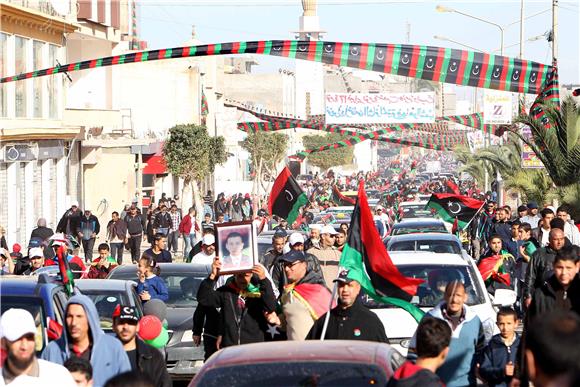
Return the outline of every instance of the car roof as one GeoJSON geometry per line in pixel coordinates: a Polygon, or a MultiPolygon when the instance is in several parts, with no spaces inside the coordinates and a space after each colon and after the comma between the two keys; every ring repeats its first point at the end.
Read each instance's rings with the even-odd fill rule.
{"type": "MultiPolygon", "coordinates": [[[[169,273],[175,274],[176,273],[199,273],[210,274],[210,265],[203,264],[197,263],[158,263],[157,265],[161,271],[162,275],[169,273]]],[[[121,265],[114,268],[109,275],[109,276],[114,273],[125,273],[130,272],[135,273],[135,278],[137,271],[137,265],[133,264],[129,265],[121,265]]]]}
{"type": "Polygon", "coordinates": [[[439,265],[468,266],[468,264],[465,260],[462,255],[449,253],[439,253],[424,251],[389,251],[389,255],[393,263],[398,266],[409,265],[430,265],[434,264],[439,265]]]}
{"type": "Polygon", "coordinates": [[[323,341],[314,340],[310,341],[286,341],[283,346],[278,342],[264,342],[228,347],[211,357],[204,367],[208,369],[226,366],[263,363],[313,361],[341,361],[355,363],[376,364],[381,352],[395,351],[388,344],[375,342],[340,340],[329,340],[323,341]]]}
{"type": "Polygon", "coordinates": [[[93,279],[76,279],[75,284],[81,291],[94,290],[103,290],[122,291],[126,291],[127,287],[127,282],[130,281],[115,279],[109,279],[106,281],[101,281],[93,279]]]}
{"type": "Polygon", "coordinates": [[[418,205],[425,205],[429,202],[427,201],[404,201],[399,204],[399,207],[403,206],[418,205]]]}
{"type": "Polygon", "coordinates": [[[13,275],[5,275],[1,277],[0,285],[2,289],[1,295],[37,295],[37,290],[38,286],[57,287],[60,285],[54,283],[38,281],[40,277],[35,276],[13,275]]]}
{"type": "Polygon", "coordinates": [[[408,219],[403,219],[398,223],[396,223],[393,227],[397,228],[402,227],[412,228],[415,226],[422,226],[437,225],[446,226],[442,220],[433,218],[410,218],[408,219]]]}
{"type": "Polygon", "coordinates": [[[441,233],[436,233],[430,232],[428,233],[417,233],[397,235],[393,235],[389,240],[389,244],[397,242],[406,241],[412,241],[435,240],[441,240],[452,241],[458,243],[460,243],[458,239],[455,235],[451,234],[441,233]]]}

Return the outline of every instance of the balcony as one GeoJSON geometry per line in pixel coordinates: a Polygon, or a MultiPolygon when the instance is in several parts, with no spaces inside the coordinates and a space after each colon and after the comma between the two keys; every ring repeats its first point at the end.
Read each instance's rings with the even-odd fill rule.
{"type": "Polygon", "coordinates": [[[25,8],[37,11],[46,15],[57,17],[65,18],[71,14],[71,1],[59,0],[60,1],[37,0],[4,0],[8,3],[16,5],[25,8]]]}

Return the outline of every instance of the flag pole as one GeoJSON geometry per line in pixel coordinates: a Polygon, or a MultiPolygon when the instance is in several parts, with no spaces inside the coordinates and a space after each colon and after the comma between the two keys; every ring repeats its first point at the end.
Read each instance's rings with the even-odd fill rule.
{"type": "MultiPolygon", "coordinates": [[[[328,310],[326,314],[320,339],[322,341],[324,341],[329,322],[330,316],[330,312],[332,308],[332,305],[337,293],[337,290],[338,282],[335,281],[334,284],[331,296],[330,303],[328,310]]],[[[340,265],[338,268],[337,276],[336,279],[340,275],[341,269],[340,265]]]]}
{"type": "Polygon", "coordinates": [[[473,220],[474,219],[478,216],[483,208],[487,202],[487,200],[485,200],[482,205],[478,210],[476,213],[465,226],[463,229],[464,230],[468,227],[473,220]]]}

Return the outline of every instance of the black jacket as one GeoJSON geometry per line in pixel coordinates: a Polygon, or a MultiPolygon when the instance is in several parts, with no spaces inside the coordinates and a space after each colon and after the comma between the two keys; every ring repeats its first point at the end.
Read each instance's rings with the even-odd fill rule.
{"type": "Polygon", "coordinates": [[[195,336],[208,335],[216,337],[220,334],[220,325],[219,312],[214,308],[198,304],[194,312],[193,317],[193,335],[195,336]]]}
{"type": "MultiPolygon", "coordinates": [[[[274,284],[278,289],[281,295],[283,293],[284,287],[288,284],[288,280],[284,268],[284,262],[280,258],[283,256],[281,255],[274,259],[271,269],[271,276],[274,284]]],[[[306,261],[308,265],[307,269],[307,273],[313,273],[317,278],[306,282],[310,283],[318,283],[326,286],[326,284],[320,263],[317,257],[312,254],[305,253],[306,261]]]]}
{"type": "Polygon", "coordinates": [[[524,294],[527,298],[534,294],[535,290],[541,287],[544,282],[550,277],[554,260],[556,253],[550,246],[546,246],[535,251],[532,255],[530,263],[528,265],[526,272],[524,290],[524,294]]]}
{"type": "Polygon", "coordinates": [[[481,377],[487,382],[490,387],[497,386],[508,386],[513,377],[505,375],[505,366],[510,362],[514,365],[516,364],[518,348],[520,344],[520,338],[517,334],[515,339],[511,346],[506,346],[499,334],[493,337],[482,353],[482,358],[479,370],[481,377]]]}
{"type": "Polygon", "coordinates": [[[246,298],[244,307],[242,308],[238,292],[228,285],[224,285],[216,290],[214,290],[215,281],[208,278],[201,282],[197,295],[198,303],[205,306],[215,308],[220,308],[220,314],[222,342],[222,347],[258,342],[263,342],[265,332],[268,328],[263,312],[273,312],[276,308],[276,302],[271,285],[268,279],[258,280],[255,277],[251,280],[259,286],[261,294],[261,298],[246,298]]]}
{"type": "MultiPolygon", "coordinates": [[[[368,309],[357,299],[353,305],[349,308],[343,309],[339,306],[331,309],[328,326],[325,337],[325,339],[338,340],[361,340],[388,343],[384,327],[378,316],[368,309]]],[[[325,313],[315,322],[306,338],[308,340],[313,340],[320,339],[326,317],[325,313]]]]}
{"type": "Polygon", "coordinates": [[[52,229],[47,227],[38,227],[32,231],[31,234],[30,239],[35,238],[39,238],[45,241],[51,237],[54,233],[52,229]]]}
{"type": "Polygon", "coordinates": [[[154,386],[159,387],[172,387],[172,382],[166,368],[166,363],[164,358],[160,351],[148,345],[138,338],[136,338],[137,360],[139,370],[150,379],[154,386]]]}
{"type": "Polygon", "coordinates": [[[79,218],[79,222],[76,230],[77,234],[84,231],[84,229],[88,229],[93,231],[96,235],[98,235],[100,231],[100,224],[98,219],[95,215],[91,214],[88,218],[84,215],[79,218]]]}
{"type": "Polygon", "coordinates": [[[276,260],[279,256],[283,255],[282,253],[278,253],[274,248],[270,248],[264,255],[260,260],[260,263],[268,270],[270,270],[276,260]]]}
{"type": "Polygon", "coordinates": [[[73,211],[70,209],[64,213],[59,222],[56,229],[56,233],[67,233],[67,225],[68,223],[71,233],[76,235],[77,229],[79,225],[81,217],[83,213],[79,208],[77,211],[73,211]]]}
{"type": "Polygon", "coordinates": [[[527,316],[530,322],[539,315],[550,312],[556,309],[560,309],[571,310],[580,315],[580,279],[577,275],[565,292],[562,287],[553,274],[541,287],[536,290],[532,298],[532,302],[527,316]]]}
{"type": "Polygon", "coordinates": [[[124,219],[127,225],[127,229],[128,233],[132,236],[136,236],[143,233],[146,229],[146,225],[145,218],[142,214],[136,214],[134,216],[127,214],[124,219]]]}
{"type": "Polygon", "coordinates": [[[158,212],[155,216],[154,220],[153,221],[153,227],[154,229],[163,228],[168,228],[172,227],[172,222],[171,215],[167,212],[158,212]]]}

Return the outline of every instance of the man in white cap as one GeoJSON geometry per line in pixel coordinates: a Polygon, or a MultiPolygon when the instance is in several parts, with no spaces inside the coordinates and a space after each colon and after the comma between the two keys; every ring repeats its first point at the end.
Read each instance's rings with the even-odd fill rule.
{"type": "Polygon", "coordinates": [[[24,275],[31,275],[37,270],[43,267],[45,259],[44,260],[43,249],[39,247],[34,247],[29,250],[29,266],[21,273],[24,275]]]}
{"type": "Polygon", "coordinates": [[[202,239],[202,251],[195,255],[192,260],[193,263],[212,264],[215,257],[215,238],[213,234],[205,234],[202,239]]]}
{"type": "Polygon", "coordinates": [[[23,309],[11,308],[2,315],[0,323],[2,335],[1,343],[2,349],[6,351],[6,358],[1,366],[0,385],[29,386],[45,386],[54,385],[75,387],[76,383],[67,369],[60,365],[36,358],[36,342],[35,337],[37,330],[33,317],[29,312],[23,309]]]}
{"type": "Polygon", "coordinates": [[[328,261],[334,261],[339,262],[341,253],[334,247],[337,231],[330,225],[325,225],[320,231],[320,241],[319,246],[313,245],[307,252],[317,257],[319,261],[326,263],[328,261]]]}

